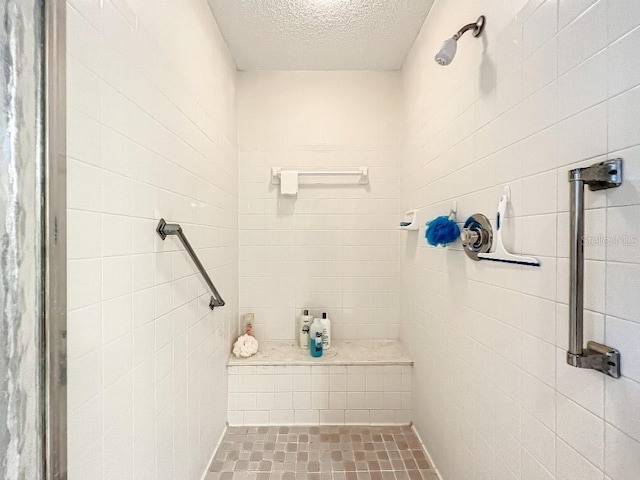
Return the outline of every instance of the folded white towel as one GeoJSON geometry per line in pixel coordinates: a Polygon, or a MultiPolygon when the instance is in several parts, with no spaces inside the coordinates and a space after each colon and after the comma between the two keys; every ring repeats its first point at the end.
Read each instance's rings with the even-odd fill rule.
{"type": "Polygon", "coordinates": [[[258,352],[258,342],[252,335],[245,334],[240,336],[234,344],[233,350],[233,354],[238,358],[242,357],[246,358],[251,356],[258,352]]]}
{"type": "Polygon", "coordinates": [[[293,196],[297,195],[298,189],[298,176],[299,172],[296,170],[282,170],[280,173],[280,189],[281,195],[293,196]]]}

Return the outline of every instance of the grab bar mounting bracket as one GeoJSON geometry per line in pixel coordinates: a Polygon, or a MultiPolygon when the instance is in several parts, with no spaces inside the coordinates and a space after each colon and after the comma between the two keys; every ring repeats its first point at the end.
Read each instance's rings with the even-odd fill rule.
{"type": "Polygon", "coordinates": [[[165,240],[168,235],[172,235],[176,234],[181,231],[181,227],[177,224],[167,224],[164,219],[160,219],[156,230],[161,239],[165,240]]]}
{"type": "Polygon", "coordinates": [[[569,173],[569,181],[580,181],[589,186],[590,191],[595,191],[618,187],[622,184],[622,158],[601,162],[588,167],[572,169],[569,173]]]}
{"type": "Polygon", "coordinates": [[[597,370],[616,379],[620,377],[620,352],[613,348],[591,341],[587,342],[587,348],[583,350],[582,354],[574,354],[567,351],[567,363],[572,366],[579,368],[584,368],[597,370]]]}

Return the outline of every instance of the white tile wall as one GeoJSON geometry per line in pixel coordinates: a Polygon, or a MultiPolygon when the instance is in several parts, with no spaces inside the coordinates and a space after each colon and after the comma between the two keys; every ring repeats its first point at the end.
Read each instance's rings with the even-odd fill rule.
{"type": "Polygon", "coordinates": [[[229,366],[229,405],[228,420],[230,425],[285,425],[396,424],[408,424],[411,420],[411,365],[378,365],[374,366],[229,366]]]}
{"type": "Polygon", "coordinates": [[[240,74],[236,129],[236,70],[203,0],[157,1],[152,10],[144,0],[69,0],[68,23],[69,389],[70,479],[143,478],[200,478],[222,429],[228,401],[230,424],[403,423],[413,419],[444,479],[637,479],[640,475],[640,429],[632,407],[640,405],[639,309],[635,300],[640,269],[637,252],[640,156],[640,70],[636,56],[640,37],[640,5],[632,0],[547,0],[487,1],[480,12],[474,1],[437,1],[401,72],[257,72],[240,74]],[[227,399],[224,361],[239,312],[255,311],[257,335],[267,339],[294,339],[295,317],[304,308],[331,314],[336,338],[397,338],[398,332],[416,360],[412,375],[406,367],[231,367],[227,399]],[[569,368],[563,363],[567,324],[567,169],[617,155],[625,158],[625,186],[586,197],[588,233],[602,236],[587,248],[587,336],[621,349],[624,376],[620,381],[569,368]],[[396,231],[400,211],[420,207],[420,222],[447,212],[451,199],[458,199],[460,220],[477,211],[491,214],[504,184],[511,185],[513,203],[507,214],[508,246],[541,259],[541,269],[470,263],[456,245],[448,250],[427,248],[421,235],[396,231]],[[282,199],[269,183],[270,166],[306,168],[369,165],[370,186],[302,186],[296,199],[282,199]],[[182,223],[228,303],[211,314],[204,286],[176,242],[159,240],[153,231],[159,216],[182,223]],[[444,69],[432,60],[441,40],[451,35],[451,19],[482,14],[489,19],[483,39],[462,38],[455,63],[444,69]],[[617,236],[629,240],[623,244],[597,241],[617,236]]]}
{"type": "Polygon", "coordinates": [[[226,421],[226,359],[238,312],[237,219],[237,141],[235,108],[235,67],[204,0],[146,2],[142,0],[69,0],[67,13],[68,71],[68,223],[69,473],[71,480],[130,479],[201,479],[226,421]],[[180,245],[172,237],[163,243],[154,232],[159,217],[181,223],[228,305],[210,313],[206,289],[180,245]]]}
{"type": "Polygon", "coordinates": [[[306,307],[318,316],[323,310],[330,314],[334,338],[347,339],[367,338],[396,339],[398,334],[398,263],[397,252],[398,230],[397,172],[400,142],[400,74],[396,72],[242,72],[240,76],[238,101],[240,164],[239,250],[240,260],[240,310],[256,312],[256,335],[266,340],[295,338],[295,319],[306,307]],[[277,166],[310,169],[370,166],[370,185],[301,185],[296,199],[280,197],[277,186],[270,185],[270,167],[277,166]]]}
{"type": "Polygon", "coordinates": [[[437,0],[403,69],[405,150],[400,170],[400,210],[420,208],[424,220],[446,213],[453,198],[459,200],[459,222],[478,211],[491,216],[504,185],[511,185],[513,202],[507,213],[508,248],[541,258],[542,267],[535,270],[511,266],[470,262],[457,246],[445,250],[429,248],[424,241],[403,240],[400,250],[401,340],[410,347],[414,362],[413,419],[444,480],[487,479],[625,480],[640,477],[640,432],[635,411],[640,400],[640,333],[637,294],[640,263],[638,252],[638,194],[640,79],[637,53],[640,36],[640,4],[630,0],[540,0],[505,2],[459,2],[437,0]],[[587,294],[586,336],[621,349],[623,379],[609,379],[596,372],[573,369],[565,364],[568,322],[568,169],[618,155],[625,158],[625,186],[602,193],[587,192],[587,232],[594,240],[586,246],[587,294]],[[455,61],[447,68],[438,67],[432,59],[443,38],[452,35],[451,18],[474,18],[482,12],[489,20],[482,40],[462,37],[455,61]]]}

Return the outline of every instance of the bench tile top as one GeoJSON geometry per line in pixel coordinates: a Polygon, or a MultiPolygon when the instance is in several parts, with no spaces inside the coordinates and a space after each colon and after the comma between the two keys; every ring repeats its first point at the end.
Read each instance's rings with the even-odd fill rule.
{"type": "Polygon", "coordinates": [[[315,358],[311,357],[308,350],[300,348],[297,342],[291,340],[287,341],[260,341],[258,353],[248,358],[236,358],[231,353],[227,366],[276,365],[414,365],[408,353],[399,341],[377,340],[334,341],[331,348],[323,353],[323,357],[315,358]]]}

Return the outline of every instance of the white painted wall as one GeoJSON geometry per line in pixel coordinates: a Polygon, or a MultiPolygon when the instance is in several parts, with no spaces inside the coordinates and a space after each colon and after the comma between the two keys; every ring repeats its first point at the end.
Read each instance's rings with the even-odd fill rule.
{"type": "Polygon", "coordinates": [[[333,335],[340,339],[369,338],[398,338],[397,252],[397,170],[400,142],[400,74],[395,72],[242,72],[239,77],[238,104],[240,163],[239,247],[240,257],[240,312],[256,312],[257,337],[264,339],[294,339],[296,318],[305,307],[318,316],[326,310],[333,323],[333,335]],[[279,196],[279,187],[270,184],[270,167],[277,166],[305,169],[370,166],[370,185],[301,185],[296,199],[279,196]]]}
{"type": "Polygon", "coordinates": [[[640,43],[640,4],[630,0],[456,1],[437,0],[404,68],[405,150],[400,173],[400,209],[423,208],[421,221],[447,213],[451,199],[459,200],[459,222],[478,211],[492,216],[504,185],[511,185],[514,200],[507,213],[508,248],[540,258],[542,265],[539,269],[469,261],[458,245],[448,249],[429,248],[423,240],[407,237],[401,256],[401,339],[411,347],[414,361],[414,420],[444,480],[525,479],[630,480],[640,478],[640,426],[637,413],[640,406],[640,310],[637,298],[640,254],[638,241],[640,193],[640,72],[637,54],[640,43]],[[573,369],[564,363],[568,324],[568,168],[617,156],[625,158],[625,183],[621,188],[599,193],[587,192],[587,234],[602,245],[586,247],[586,276],[587,338],[605,342],[621,350],[623,379],[610,379],[596,372],[573,369]],[[480,14],[487,14],[487,28],[481,40],[462,37],[454,64],[444,69],[432,60],[442,41],[480,14]],[[626,237],[631,243],[604,245],[602,238],[626,237]]]}
{"type": "Polygon", "coordinates": [[[225,362],[238,313],[237,220],[237,147],[235,92],[235,68],[205,0],[161,1],[129,0],[71,0],[68,5],[68,128],[69,378],[69,478],[73,480],[124,479],[200,479],[225,425],[227,406],[225,362]],[[175,237],[162,242],[154,232],[159,217],[181,224],[228,305],[212,313],[208,308],[208,294],[193,265],[175,237]]]}

